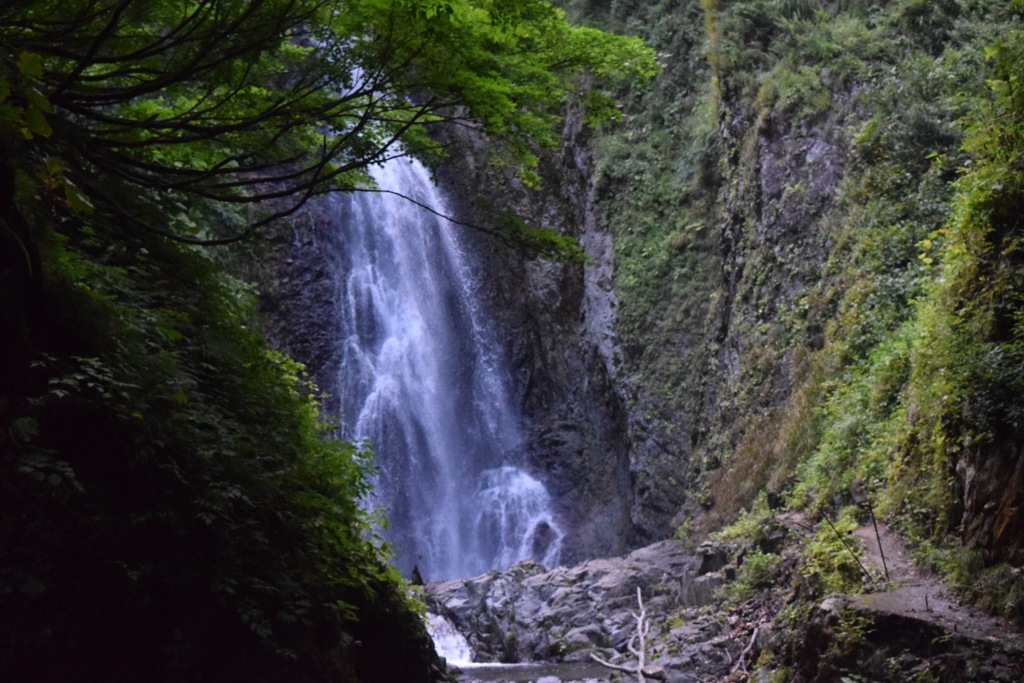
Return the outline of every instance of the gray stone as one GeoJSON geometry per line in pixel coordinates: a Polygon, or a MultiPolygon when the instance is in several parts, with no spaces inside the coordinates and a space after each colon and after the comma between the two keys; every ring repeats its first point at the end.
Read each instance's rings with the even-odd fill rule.
{"type": "Polygon", "coordinates": [[[630,658],[626,647],[636,628],[637,591],[639,587],[651,629],[646,648],[650,664],[663,669],[667,680],[688,680],[674,670],[681,667],[687,671],[719,667],[724,660],[718,647],[699,647],[720,635],[723,627],[717,620],[700,616],[695,607],[707,604],[708,595],[721,579],[719,575],[695,576],[702,560],[690,554],[681,542],[666,541],[639,549],[623,557],[590,560],[574,567],[561,567],[546,571],[520,564],[503,572],[493,571],[479,577],[427,584],[427,599],[433,611],[448,617],[469,640],[480,661],[527,662],[533,661],[588,662],[592,653],[612,662],[630,658]],[[669,616],[678,619],[685,613],[687,624],[673,628],[668,627],[669,616]]]}

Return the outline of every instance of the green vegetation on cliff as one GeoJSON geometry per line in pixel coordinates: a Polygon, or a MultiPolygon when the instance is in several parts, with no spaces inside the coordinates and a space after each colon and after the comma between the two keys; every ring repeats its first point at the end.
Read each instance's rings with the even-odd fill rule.
{"type": "Polygon", "coordinates": [[[672,500],[658,516],[639,520],[651,535],[674,521],[686,532],[718,528],[746,510],[788,505],[831,520],[865,515],[865,502],[914,541],[923,559],[950,572],[998,612],[1024,616],[1024,588],[1012,569],[1024,563],[1024,459],[1021,454],[1023,300],[1019,247],[1022,198],[1021,4],[1017,2],[891,0],[887,2],[771,0],[669,0],[652,4],[618,1],[571,5],[600,24],[635,30],[657,49],[665,71],[650,85],[629,91],[624,119],[598,143],[598,217],[616,236],[615,266],[624,364],[633,388],[633,474],[640,502],[672,500]]]}
{"type": "Polygon", "coordinates": [[[439,678],[431,645],[359,502],[366,487],[364,456],[355,446],[328,439],[300,365],[265,347],[248,285],[232,277],[228,265],[254,257],[259,250],[237,241],[324,191],[366,187],[365,166],[405,152],[439,152],[427,128],[452,120],[490,133],[495,155],[530,178],[538,149],[553,143],[565,100],[582,96],[597,120],[611,116],[611,99],[595,86],[579,88],[584,71],[609,81],[652,71],[648,50],[638,41],[569,26],[561,12],[535,0],[475,1],[153,0],[18,1],[0,7],[0,668],[5,680],[427,681],[439,678]]]}

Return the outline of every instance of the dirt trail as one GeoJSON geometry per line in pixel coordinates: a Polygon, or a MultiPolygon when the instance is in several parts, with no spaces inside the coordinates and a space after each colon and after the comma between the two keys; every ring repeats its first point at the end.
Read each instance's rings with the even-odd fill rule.
{"type": "Polygon", "coordinates": [[[863,555],[862,560],[877,581],[893,584],[902,584],[919,582],[925,579],[914,563],[911,554],[899,536],[882,522],[876,526],[870,524],[859,527],[853,534],[860,542],[863,555]]]}
{"type": "Polygon", "coordinates": [[[885,524],[879,523],[876,528],[871,524],[859,527],[853,534],[861,543],[862,561],[877,582],[880,591],[861,595],[847,596],[851,605],[876,613],[913,618],[933,625],[945,631],[968,638],[988,641],[1021,643],[1022,635],[1009,621],[985,614],[958,601],[941,578],[922,572],[914,563],[910,551],[900,537],[885,524]]]}

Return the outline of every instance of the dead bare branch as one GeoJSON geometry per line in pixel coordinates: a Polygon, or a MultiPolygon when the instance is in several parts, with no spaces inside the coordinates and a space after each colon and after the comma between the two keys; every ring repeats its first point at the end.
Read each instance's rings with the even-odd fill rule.
{"type": "Polygon", "coordinates": [[[745,661],[747,656],[753,649],[756,643],[759,633],[759,627],[754,627],[750,640],[746,647],[739,654],[736,664],[733,668],[733,672],[741,670],[744,674],[748,674],[745,661]]]}
{"type": "Polygon", "coordinates": [[[637,663],[631,667],[612,663],[605,660],[592,653],[591,658],[598,663],[607,668],[636,675],[638,683],[646,683],[646,676],[655,679],[664,679],[664,672],[658,667],[646,667],[646,639],[650,632],[651,625],[646,615],[646,610],[642,601],[641,589],[637,587],[637,599],[640,613],[630,612],[636,622],[636,627],[627,644],[627,650],[637,658],[637,663]],[[638,646],[634,645],[638,642],[638,646]]]}

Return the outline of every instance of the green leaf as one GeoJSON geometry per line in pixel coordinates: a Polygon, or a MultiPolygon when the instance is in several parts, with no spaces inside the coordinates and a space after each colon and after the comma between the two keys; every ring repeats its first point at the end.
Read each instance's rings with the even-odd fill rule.
{"type": "Polygon", "coordinates": [[[25,120],[25,126],[26,138],[30,139],[34,136],[49,138],[52,134],[52,129],[43,111],[35,107],[31,107],[26,111],[25,120]]]}
{"type": "Polygon", "coordinates": [[[77,213],[92,213],[94,209],[94,205],[90,198],[76,185],[70,179],[64,178],[65,195],[73,211],[77,213]]]}
{"type": "Polygon", "coordinates": [[[43,74],[42,58],[38,53],[30,52],[24,52],[19,54],[18,59],[18,69],[24,76],[32,78],[41,78],[43,74]]]}
{"type": "Polygon", "coordinates": [[[54,111],[53,105],[45,95],[36,88],[31,88],[26,91],[30,107],[38,109],[43,112],[51,115],[54,111]]]}

